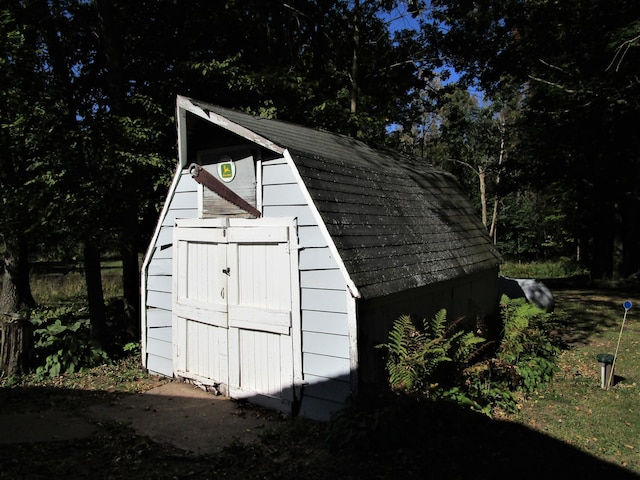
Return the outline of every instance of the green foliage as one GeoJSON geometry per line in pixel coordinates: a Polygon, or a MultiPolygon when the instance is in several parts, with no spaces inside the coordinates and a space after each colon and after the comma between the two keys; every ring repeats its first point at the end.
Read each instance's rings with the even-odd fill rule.
{"type": "Polygon", "coordinates": [[[123,352],[130,354],[135,354],[140,353],[141,347],[141,346],[140,342],[127,342],[123,347],[123,352]]]}
{"type": "Polygon", "coordinates": [[[420,325],[405,315],[396,320],[390,332],[388,342],[378,347],[387,350],[387,361],[386,366],[392,391],[409,397],[436,400],[447,400],[488,415],[497,409],[508,412],[517,411],[517,391],[532,392],[538,385],[550,381],[557,369],[557,357],[560,351],[554,340],[552,333],[555,326],[551,315],[521,299],[513,300],[503,297],[501,301],[504,330],[500,343],[490,355],[490,344],[473,332],[460,330],[457,323],[446,326],[446,311],[441,310],[430,323],[424,319],[420,325]]]}
{"type": "Polygon", "coordinates": [[[447,326],[446,310],[442,309],[429,321],[425,319],[419,324],[409,316],[403,315],[394,324],[389,335],[389,342],[378,346],[387,350],[386,368],[389,374],[390,385],[393,391],[419,397],[440,398],[462,377],[464,368],[479,352],[485,340],[474,333],[459,329],[457,322],[447,326]]]}
{"type": "Polygon", "coordinates": [[[502,264],[500,269],[500,273],[505,276],[515,278],[534,278],[541,279],[564,278],[585,275],[587,271],[570,258],[563,257],[555,260],[532,262],[511,262],[507,261],[502,264]]]}
{"type": "Polygon", "coordinates": [[[434,3],[430,13],[433,17],[432,40],[466,80],[480,85],[492,99],[503,90],[516,88],[521,93],[520,120],[515,126],[517,137],[515,148],[506,160],[500,184],[503,191],[521,193],[527,190],[533,199],[519,199],[516,195],[502,196],[505,211],[498,217],[502,223],[498,230],[503,251],[530,259],[539,253],[569,255],[581,247],[581,258],[594,278],[605,279],[628,276],[638,271],[639,255],[611,255],[615,251],[637,252],[639,247],[637,198],[627,194],[638,189],[639,176],[620,172],[635,172],[640,142],[632,127],[640,116],[640,83],[636,72],[640,53],[638,47],[638,3],[633,0],[618,0],[614,4],[602,0],[553,2],[540,1],[522,2],[518,0],[489,0],[481,2],[462,2],[453,0],[434,3]]]}
{"type": "Polygon", "coordinates": [[[516,368],[517,375],[510,377],[511,388],[518,388],[531,393],[539,384],[549,382],[557,370],[557,360],[560,350],[553,336],[553,330],[556,325],[553,321],[553,314],[545,312],[522,299],[509,299],[504,295],[501,300],[502,317],[504,321],[504,335],[497,353],[497,358],[516,368]]]}
{"type": "Polygon", "coordinates": [[[58,376],[64,373],[73,373],[90,367],[109,362],[106,352],[91,338],[90,323],[86,308],[80,308],[74,305],[66,305],[64,306],[37,309],[32,314],[31,320],[34,325],[34,347],[36,366],[35,375],[40,378],[58,376]]]}

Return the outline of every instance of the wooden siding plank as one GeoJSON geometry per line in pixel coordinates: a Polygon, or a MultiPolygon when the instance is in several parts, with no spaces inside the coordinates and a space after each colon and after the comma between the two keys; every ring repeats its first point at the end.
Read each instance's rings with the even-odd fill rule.
{"type": "Polygon", "coordinates": [[[306,205],[307,203],[305,198],[297,184],[284,184],[282,185],[263,185],[263,202],[266,204],[273,204],[277,201],[278,205],[306,205]]]}
{"type": "Polygon", "coordinates": [[[173,247],[171,243],[166,244],[157,244],[153,254],[153,259],[161,259],[165,258],[172,259],[173,257],[173,247]]]}
{"type": "Polygon", "coordinates": [[[302,288],[319,289],[342,290],[343,292],[346,288],[346,282],[340,270],[336,269],[330,269],[326,270],[316,270],[300,271],[300,284],[302,288]]]}
{"type": "Polygon", "coordinates": [[[147,350],[148,354],[156,355],[157,356],[168,359],[172,359],[172,343],[163,340],[159,340],[154,338],[147,338],[147,350]]]}
{"type": "Polygon", "coordinates": [[[305,382],[306,384],[304,394],[307,396],[338,402],[344,402],[351,392],[349,383],[345,381],[328,379],[309,374],[305,376],[305,382]]]}
{"type": "Polygon", "coordinates": [[[188,219],[197,218],[198,214],[198,208],[190,208],[188,209],[184,209],[178,210],[174,209],[170,209],[163,220],[162,226],[167,227],[165,226],[173,227],[175,224],[177,219],[188,219]]]}
{"type": "Polygon", "coordinates": [[[183,191],[175,192],[171,202],[171,209],[180,210],[184,210],[193,209],[197,204],[198,200],[197,193],[194,189],[193,191],[183,191]]]}
{"type": "Polygon", "coordinates": [[[304,248],[319,247],[327,247],[327,243],[320,229],[316,224],[312,226],[303,226],[298,228],[298,235],[299,243],[300,247],[304,248]]]}
{"type": "Polygon", "coordinates": [[[301,289],[301,306],[303,310],[313,310],[327,312],[347,313],[346,294],[344,291],[334,290],[301,289]]]}
{"type": "Polygon", "coordinates": [[[152,259],[149,265],[148,270],[148,276],[159,275],[172,275],[173,267],[171,259],[152,259]]]}
{"type": "Polygon", "coordinates": [[[299,226],[313,226],[317,224],[312,212],[308,205],[287,206],[283,206],[276,203],[275,205],[265,205],[263,202],[263,217],[281,218],[286,217],[291,217],[296,218],[299,226]]]}
{"type": "Polygon", "coordinates": [[[172,293],[172,277],[167,275],[168,276],[162,276],[154,275],[148,277],[147,283],[147,287],[148,291],[152,291],[172,293]]]}
{"type": "Polygon", "coordinates": [[[263,185],[271,185],[294,184],[297,182],[288,164],[284,163],[275,164],[271,163],[263,162],[262,177],[262,181],[263,185]]]}
{"type": "Polygon", "coordinates": [[[172,298],[170,293],[165,292],[147,291],[147,306],[150,307],[160,308],[166,310],[171,310],[172,298]]]}
{"type": "Polygon", "coordinates": [[[312,332],[303,332],[303,337],[302,345],[303,353],[313,353],[321,355],[350,359],[350,347],[349,338],[344,336],[312,332]]]}
{"type": "Polygon", "coordinates": [[[173,227],[164,226],[160,228],[160,229],[156,243],[156,248],[165,245],[171,245],[173,242],[173,227]]]}
{"type": "Polygon", "coordinates": [[[341,410],[344,406],[344,402],[335,402],[308,396],[310,397],[305,396],[302,400],[299,414],[304,417],[313,420],[326,422],[329,421],[333,413],[341,410]]]}
{"type": "Polygon", "coordinates": [[[147,318],[147,328],[154,328],[165,327],[172,328],[172,315],[171,311],[163,309],[155,308],[148,308],[146,312],[147,318]]]}
{"type": "Polygon", "coordinates": [[[171,328],[163,327],[152,327],[148,329],[148,334],[147,338],[151,338],[169,343],[173,342],[172,341],[172,332],[171,328]]]}
{"type": "Polygon", "coordinates": [[[299,262],[299,268],[302,270],[319,270],[337,268],[337,263],[329,248],[309,248],[300,251],[299,262]]]}
{"type": "Polygon", "coordinates": [[[150,372],[170,377],[173,377],[173,364],[172,359],[163,358],[156,355],[151,354],[147,354],[146,367],[150,372]]]}
{"type": "Polygon", "coordinates": [[[198,186],[197,182],[196,182],[188,171],[189,170],[185,170],[181,172],[180,179],[176,187],[176,192],[197,192],[198,186]]]}
{"type": "Polygon", "coordinates": [[[348,336],[349,332],[348,317],[346,313],[339,313],[316,311],[302,310],[302,331],[323,333],[348,336]]]}
{"type": "Polygon", "coordinates": [[[350,371],[349,360],[343,358],[331,357],[309,353],[303,353],[304,374],[313,375],[330,379],[349,381],[350,375],[350,371]]]}

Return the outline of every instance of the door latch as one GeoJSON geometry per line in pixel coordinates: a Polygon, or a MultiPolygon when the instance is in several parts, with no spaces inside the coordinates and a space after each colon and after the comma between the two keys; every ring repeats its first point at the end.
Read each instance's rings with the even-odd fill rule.
{"type": "Polygon", "coordinates": [[[230,268],[228,267],[223,269],[222,268],[222,273],[223,273],[229,276],[230,274],[230,268]]]}

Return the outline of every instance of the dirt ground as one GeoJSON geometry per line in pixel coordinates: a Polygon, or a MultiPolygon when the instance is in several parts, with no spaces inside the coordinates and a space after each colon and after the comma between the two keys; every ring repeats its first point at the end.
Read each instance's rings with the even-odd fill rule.
{"type": "Polygon", "coordinates": [[[169,445],[197,454],[215,453],[236,441],[247,444],[257,441],[259,434],[285,420],[281,415],[207,392],[196,386],[174,380],[138,394],[107,397],[103,401],[78,409],[50,408],[42,401],[43,408],[39,411],[0,414],[0,445],[60,441],[88,438],[113,421],[129,426],[139,435],[144,436],[160,444],[169,445]]]}

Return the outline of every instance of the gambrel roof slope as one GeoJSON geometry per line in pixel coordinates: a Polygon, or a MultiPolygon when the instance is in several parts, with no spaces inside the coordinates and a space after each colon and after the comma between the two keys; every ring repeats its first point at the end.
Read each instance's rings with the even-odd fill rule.
{"type": "Polygon", "coordinates": [[[191,100],[220,125],[227,121],[242,127],[288,151],[334,243],[351,279],[364,298],[374,298],[459,277],[497,267],[501,258],[491,244],[485,229],[453,176],[430,165],[423,160],[388,151],[378,150],[352,138],[274,120],[257,117],[191,100]]]}

